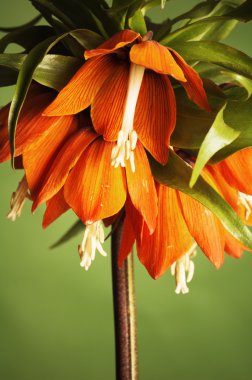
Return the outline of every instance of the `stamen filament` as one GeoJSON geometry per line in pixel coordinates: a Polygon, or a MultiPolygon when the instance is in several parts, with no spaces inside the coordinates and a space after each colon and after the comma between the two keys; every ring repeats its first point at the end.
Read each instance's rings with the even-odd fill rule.
{"type": "Polygon", "coordinates": [[[131,63],[130,68],[129,79],[127,93],[125,102],[124,107],[124,111],[122,125],[121,129],[118,134],[117,145],[113,148],[111,158],[111,163],[115,168],[119,166],[125,167],[125,160],[129,160],[133,172],[135,171],[134,154],[134,150],[136,147],[138,137],[136,132],[133,128],[134,118],[136,106],[142,82],[144,74],[145,68],[142,66],[131,63]]]}
{"type": "Polygon", "coordinates": [[[192,280],[194,273],[194,264],[192,260],[191,260],[196,254],[196,249],[197,245],[195,241],[192,246],[182,257],[172,264],[171,269],[171,273],[174,277],[175,275],[176,286],[175,293],[177,294],[181,293],[186,295],[189,291],[187,284],[188,283],[192,280]]]}
{"type": "Polygon", "coordinates": [[[7,218],[11,220],[11,221],[15,221],[17,217],[20,217],[26,198],[31,199],[31,197],[29,193],[28,184],[26,179],[25,175],[20,182],[15,193],[14,191],[12,194],[10,205],[10,210],[8,214],[7,213],[7,218]]]}
{"type": "Polygon", "coordinates": [[[107,256],[107,254],[104,250],[102,246],[104,242],[104,232],[101,220],[96,222],[87,224],[84,233],[82,243],[78,246],[78,250],[81,261],[80,266],[85,268],[86,272],[88,270],[95,258],[96,250],[103,256],[107,256]]]}

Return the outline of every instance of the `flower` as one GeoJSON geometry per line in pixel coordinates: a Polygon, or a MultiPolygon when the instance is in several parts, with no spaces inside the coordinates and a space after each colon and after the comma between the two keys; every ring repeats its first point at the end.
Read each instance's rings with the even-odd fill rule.
{"type": "MultiPolygon", "coordinates": [[[[31,90],[26,101],[17,127],[16,144],[16,155],[22,155],[22,160],[25,176],[22,182],[26,186],[19,187],[16,193],[18,202],[13,201],[11,214],[19,215],[26,196],[30,190],[33,203],[32,212],[42,203],[46,201],[47,205],[42,225],[46,227],[67,210],[71,208],[87,227],[79,250],[82,265],[87,269],[94,257],[95,248],[104,255],[101,245],[103,240],[101,230],[101,221],[117,214],[123,209],[127,194],[129,196],[133,205],[143,217],[151,233],[155,230],[157,213],[157,195],[146,153],[140,141],[136,142],[135,155],[135,163],[138,174],[134,173],[130,168],[130,164],[126,162],[126,167],[115,170],[110,164],[111,153],[115,146],[116,142],[107,142],[93,130],[89,113],[85,111],[77,115],[54,117],[42,116],[43,109],[48,103],[48,93],[40,93],[40,87],[31,90]],[[32,110],[31,103],[35,98],[40,106],[34,109],[35,115],[32,110]]],[[[7,117],[0,130],[4,137],[0,157],[1,161],[10,159],[7,128],[7,117]]],[[[4,110],[4,116],[7,115],[8,105],[4,110]]]]}
{"type": "Polygon", "coordinates": [[[210,110],[201,79],[194,69],[187,64],[180,55],[171,48],[167,48],[154,41],[150,40],[152,34],[148,33],[144,38],[137,33],[129,30],[123,30],[112,37],[98,48],[84,52],[87,60],[66,86],[62,89],[57,97],[44,112],[46,116],[55,116],[75,114],[85,109],[91,105],[91,116],[94,127],[97,133],[102,135],[106,141],[117,141],[117,146],[113,149],[111,161],[113,166],[125,166],[125,160],[130,160],[132,171],[134,171],[134,151],[138,137],[144,146],[156,160],[163,164],[167,163],[170,137],[174,129],[176,121],[176,102],[172,86],[168,75],[179,81],[184,87],[189,97],[202,108],[210,110]]]}
{"type": "MultiPolygon", "coordinates": [[[[196,243],[216,268],[220,267],[224,260],[224,252],[238,259],[246,247],[230,235],[216,216],[208,209],[196,200],[182,192],[156,183],[158,198],[158,214],[155,232],[150,234],[141,216],[132,206],[129,200],[126,206],[126,217],[124,223],[122,241],[119,257],[120,267],[136,241],[138,257],[149,273],[154,279],[158,278],[170,267],[173,274],[176,278],[176,292],[188,293],[187,282],[191,281],[194,271],[194,266],[191,260],[195,254],[196,243]]],[[[204,170],[203,175],[210,185],[217,190],[243,219],[246,224],[251,223],[252,218],[246,218],[247,202],[241,202],[238,190],[230,185],[221,174],[222,166],[226,165],[230,166],[230,162],[237,164],[246,155],[247,159],[251,157],[252,149],[245,151],[238,152],[221,163],[213,166],[208,165],[204,170]]],[[[240,180],[233,176],[239,172],[233,174],[231,183],[239,184],[240,180]]]]}
{"type": "MultiPolygon", "coordinates": [[[[126,160],[125,167],[119,167],[116,171],[110,164],[110,157],[117,144],[113,141],[105,141],[93,128],[89,112],[85,111],[75,115],[56,116],[52,117],[43,116],[44,110],[55,96],[55,92],[36,85],[31,87],[24,105],[17,128],[15,157],[22,163],[25,175],[13,197],[9,216],[13,221],[20,213],[26,197],[33,200],[32,212],[42,203],[47,203],[42,225],[46,227],[66,211],[71,208],[86,226],[82,242],[78,248],[82,266],[87,270],[95,257],[96,249],[102,256],[107,255],[102,246],[104,239],[102,221],[109,225],[125,213],[124,227],[119,260],[120,266],[131,250],[136,240],[138,257],[153,278],[158,278],[170,267],[176,279],[176,292],[188,293],[187,283],[192,279],[194,271],[193,259],[196,243],[218,269],[224,261],[224,251],[235,257],[240,257],[244,246],[237,241],[228,233],[214,214],[196,200],[181,192],[154,182],[145,150],[140,141],[136,141],[134,163],[137,172],[131,171],[131,163],[126,160]],[[35,99],[35,107],[31,106],[35,99]]],[[[239,163],[250,159],[252,150],[248,149],[237,153],[216,165],[206,167],[203,174],[206,179],[230,204],[246,223],[251,222],[250,198],[241,191],[252,191],[240,179],[242,166],[237,170],[239,163]]],[[[0,113],[0,140],[1,144],[0,161],[4,161],[10,158],[7,127],[8,105],[0,113]]],[[[249,179],[248,168],[246,166],[246,175],[249,179]]]]}

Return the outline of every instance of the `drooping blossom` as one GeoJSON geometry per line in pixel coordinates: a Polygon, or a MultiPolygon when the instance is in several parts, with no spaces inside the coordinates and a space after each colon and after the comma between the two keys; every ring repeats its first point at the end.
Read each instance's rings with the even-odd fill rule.
{"type": "Polygon", "coordinates": [[[129,159],[134,172],[134,152],[138,137],[144,146],[156,160],[163,164],[167,163],[170,137],[174,129],[176,121],[176,102],[172,85],[168,77],[168,75],[179,81],[184,87],[189,97],[202,108],[209,110],[207,98],[202,84],[202,80],[193,68],[189,66],[177,52],[158,43],[150,40],[151,32],[144,37],[131,30],[123,30],[112,37],[98,48],[84,52],[87,60],[66,86],[62,89],[56,99],[45,111],[46,116],[55,116],[76,114],[91,105],[91,116],[94,127],[97,133],[102,135],[106,141],[118,141],[112,152],[111,162],[113,166],[125,166],[125,161],[129,159]]]}
{"type": "MultiPolygon", "coordinates": [[[[197,244],[217,269],[221,266],[224,260],[224,252],[238,259],[246,247],[234,238],[224,227],[217,217],[208,209],[199,202],[182,192],[157,183],[156,185],[158,197],[158,215],[156,228],[153,234],[149,233],[141,216],[132,206],[129,200],[126,205],[126,217],[124,223],[122,242],[120,250],[119,265],[121,265],[131,250],[136,240],[138,257],[153,278],[158,278],[170,267],[173,274],[176,278],[176,293],[187,293],[189,290],[187,284],[193,278],[194,265],[191,259],[194,257],[197,244]]],[[[252,148],[245,151],[238,152],[219,164],[206,167],[203,173],[204,177],[223,197],[233,208],[246,224],[252,223],[250,196],[242,194],[246,202],[241,201],[239,189],[240,179],[235,180],[238,173],[233,173],[231,186],[222,175],[220,165],[230,165],[230,161],[235,167],[243,157],[245,153],[247,159],[252,157],[252,148]]],[[[238,172],[241,177],[246,174],[238,172]]],[[[249,190],[247,185],[243,190],[249,190]]],[[[250,171],[248,177],[252,174],[250,171]]]]}
{"type": "MultiPolygon", "coordinates": [[[[88,269],[95,257],[96,249],[102,256],[106,254],[102,246],[104,239],[102,220],[109,220],[108,225],[125,211],[124,230],[120,255],[120,263],[125,259],[136,239],[139,258],[153,278],[157,278],[170,267],[176,278],[177,285],[176,292],[188,293],[187,282],[192,279],[194,268],[192,260],[197,244],[217,268],[223,263],[224,251],[235,257],[239,257],[244,247],[226,231],[216,216],[198,202],[185,194],[159,184],[155,188],[147,157],[141,142],[137,141],[135,151],[135,159],[136,173],[131,170],[130,162],[125,162],[126,168],[114,169],[110,164],[111,153],[117,143],[106,141],[94,131],[89,113],[85,111],[77,115],[50,117],[43,116],[43,110],[55,96],[56,92],[35,86],[31,90],[22,111],[17,129],[16,144],[16,156],[21,160],[26,174],[14,197],[10,215],[19,215],[25,198],[30,197],[33,201],[33,212],[40,203],[46,202],[47,206],[42,224],[46,227],[66,211],[71,208],[86,226],[82,242],[79,246],[79,252],[82,267],[88,269]],[[35,98],[38,107],[33,114],[31,104],[35,98]]],[[[206,169],[214,186],[240,215],[246,217],[246,208],[244,203],[240,203],[238,191],[229,185],[222,174],[222,169],[219,164],[206,169]]],[[[0,112],[1,162],[10,158],[7,128],[8,106],[0,112]]],[[[236,153],[238,161],[244,152],[236,153]]],[[[231,157],[225,163],[235,158],[231,157]]]]}
{"type": "MultiPolygon", "coordinates": [[[[17,129],[16,140],[16,155],[21,155],[25,176],[21,183],[25,184],[25,192],[20,186],[16,192],[17,197],[13,201],[11,213],[13,221],[17,215],[19,215],[25,199],[29,193],[33,201],[32,212],[36,209],[39,204],[46,202],[47,206],[43,221],[43,227],[47,226],[63,213],[71,208],[86,226],[82,243],[79,247],[79,252],[82,259],[81,263],[87,270],[94,256],[95,248],[104,255],[101,245],[103,240],[101,221],[117,214],[124,206],[127,194],[130,198],[135,208],[140,212],[147,224],[151,234],[154,230],[156,225],[157,209],[157,199],[156,190],[145,150],[140,142],[136,142],[135,155],[135,164],[138,175],[132,171],[128,162],[125,168],[114,169],[110,164],[111,153],[116,143],[106,141],[94,131],[88,112],[70,116],[50,117],[42,116],[43,110],[48,103],[48,92],[44,100],[43,93],[38,95],[35,88],[28,97],[23,109],[17,129]],[[39,107],[34,115],[30,105],[37,94],[39,107]]],[[[10,158],[7,128],[7,117],[2,124],[1,133],[6,136],[2,141],[0,160],[2,162],[10,158]]],[[[7,114],[7,106],[4,110],[4,114],[7,114]]]]}

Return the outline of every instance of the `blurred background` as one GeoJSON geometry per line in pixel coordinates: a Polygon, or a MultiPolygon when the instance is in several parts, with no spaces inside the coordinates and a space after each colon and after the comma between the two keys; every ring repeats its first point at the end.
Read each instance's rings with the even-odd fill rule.
{"type": "MultiPolygon", "coordinates": [[[[49,380],[114,379],[114,346],[110,258],[98,256],[88,273],[80,269],[77,247],[82,235],[55,250],[48,249],[69,227],[77,219],[70,211],[45,231],[41,227],[43,207],[31,216],[29,201],[25,206],[21,217],[14,224],[6,219],[11,195],[22,176],[21,172],[11,170],[10,162],[0,166],[0,337],[0,380],[49,380]]],[[[149,380],[183,379],[192,380],[252,380],[252,331],[251,327],[252,313],[251,293],[252,289],[252,254],[246,253],[239,261],[227,257],[224,266],[217,272],[200,251],[195,259],[196,272],[188,295],[176,296],[174,281],[169,272],[157,281],[152,280],[136,258],[135,266],[140,379],[149,380]]],[[[13,26],[25,23],[37,14],[28,0],[1,0],[0,11],[0,26],[13,26]]],[[[238,26],[226,42],[251,55],[252,23],[238,26]]],[[[166,15],[174,16],[191,8],[199,1],[170,0],[162,13],[158,8],[153,14],[154,20],[159,21],[166,15]]],[[[0,106],[10,100],[13,88],[0,89],[0,106]]],[[[106,247],[109,253],[109,241],[106,247]]]]}

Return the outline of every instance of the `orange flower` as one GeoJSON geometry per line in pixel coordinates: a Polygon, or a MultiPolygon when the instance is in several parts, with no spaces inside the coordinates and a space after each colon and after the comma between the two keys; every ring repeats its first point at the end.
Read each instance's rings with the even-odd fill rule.
{"type": "Polygon", "coordinates": [[[227,201],[233,208],[245,223],[252,226],[252,185],[251,187],[252,179],[252,148],[246,148],[235,153],[219,163],[208,167],[208,169],[213,177],[223,195],[227,201]]]}
{"type": "MultiPolygon", "coordinates": [[[[228,233],[219,220],[212,212],[196,200],[181,192],[159,184],[156,185],[158,196],[158,214],[156,228],[153,234],[150,234],[141,216],[132,206],[130,200],[127,201],[126,208],[126,217],[124,223],[122,242],[120,250],[119,265],[121,265],[131,250],[136,239],[138,257],[153,278],[159,278],[170,266],[172,272],[176,277],[176,292],[188,293],[187,283],[192,279],[194,270],[194,265],[191,259],[195,254],[195,248],[198,245],[211,262],[218,268],[222,265],[224,258],[224,251],[236,258],[240,257],[245,247],[228,233]]],[[[205,178],[231,205],[242,217],[247,211],[246,204],[240,202],[239,195],[236,189],[233,188],[220,176],[219,168],[207,166],[203,174],[205,178]]],[[[239,156],[239,152],[235,155],[239,156]]]]}
{"type": "MultiPolygon", "coordinates": [[[[79,250],[82,257],[82,265],[87,269],[94,254],[94,246],[103,254],[105,253],[101,248],[101,221],[115,215],[123,208],[127,193],[136,209],[141,214],[147,225],[150,233],[154,231],[156,225],[157,209],[157,198],[156,191],[148,160],[142,144],[138,141],[135,150],[135,163],[138,174],[132,172],[129,162],[125,168],[114,169],[110,164],[111,153],[116,142],[107,142],[93,130],[88,112],[73,116],[47,117],[41,115],[44,108],[48,103],[48,93],[40,93],[36,87],[30,93],[24,106],[17,129],[16,146],[16,155],[22,155],[22,159],[25,175],[18,189],[14,194],[11,207],[10,218],[14,220],[20,214],[25,198],[31,196],[33,203],[32,211],[43,202],[48,202],[42,226],[46,227],[64,212],[71,208],[86,226],[82,245],[79,250]],[[33,114],[31,103],[36,99],[39,107],[35,109],[36,115],[33,114]]],[[[0,157],[2,161],[10,158],[7,129],[7,106],[4,110],[5,123],[1,130],[1,136],[4,135],[3,144],[0,157]]],[[[54,92],[48,92],[53,96],[54,92]]]]}
{"type": "Polygon", "coordinates": [[[184,87],[189,97],[201,107],[210,110],[200,76],[183,59],[178,53],[171,49],[165,47],[154,41],[150,41],[150,32],[143,38],[137,33],[130,30],[123,30],[112,37],[98,48],[85,52],[85,57],[88,61],[84,64],[61,92],[52,104],[46,109],[45,114],[49,116],[54,116],[76,114],[91,105],[91,116],[95,130],[108,141],[118,141],[112,153],[112,165],[116,167],[120,165],[125,167],[125,160],[130,160],[132,170],[134,171],[134,151],[138,137],[146,149],[152,154],[154,158],[162,164],[167,162],[170,137],[174,129],[176,121],[176,103],[174,93],[168,75],[178,80],[184,87]]]}

